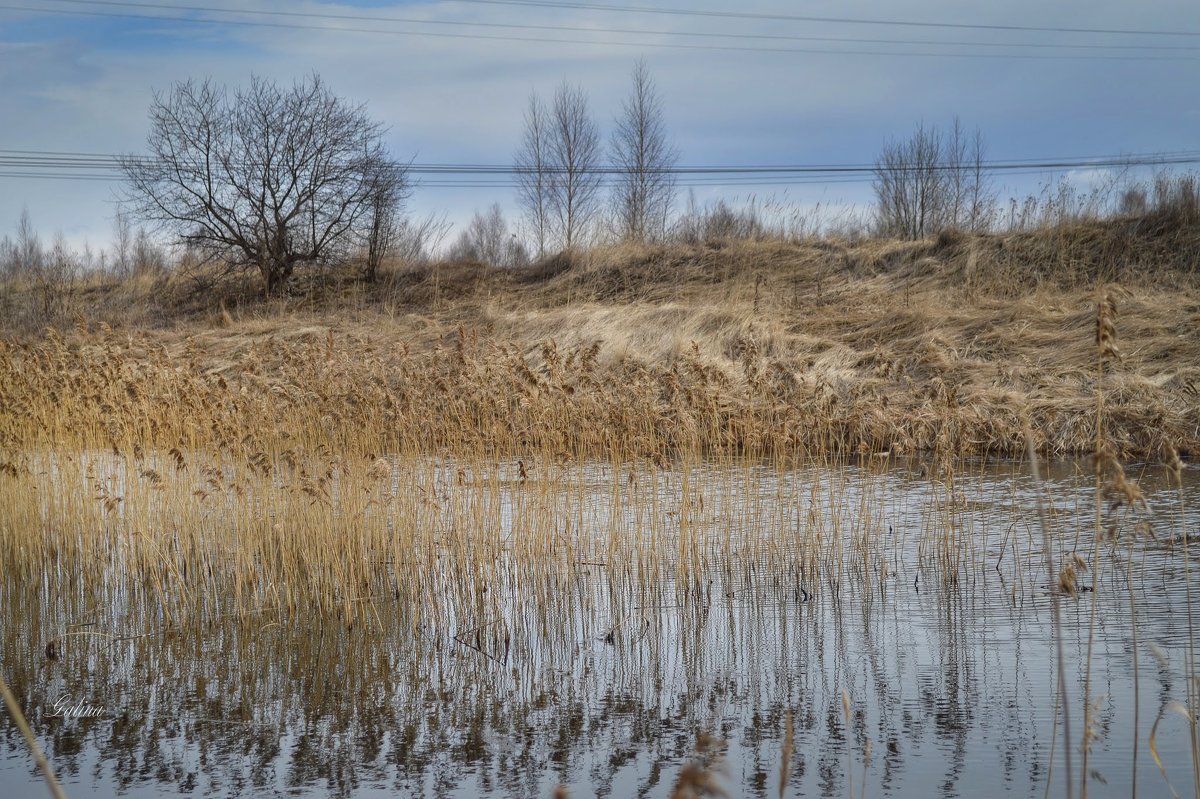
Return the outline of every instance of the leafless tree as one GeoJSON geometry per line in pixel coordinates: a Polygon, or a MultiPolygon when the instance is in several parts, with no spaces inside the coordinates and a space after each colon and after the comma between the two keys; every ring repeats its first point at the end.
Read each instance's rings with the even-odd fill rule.
{"type": "Polygon", "coordinates": [[[965,167],[967,160],[967,139],[962,128],[960,119],[956,116],[950,129],[944,138],[941,168],[943,181],[946,224],[960,229],[969,191],[969,173],[965,167]]]}
{"type": "Polygon", "coordinates": [[[411,194],[411,186],[407,179],[407,170],[385,159],[370,163],[368,170],[367,216],[363,226],[365,262],[364,278],[371,283],[377,278],[381,264],[394,250],[401,231],[400,209],[411,194]]]}
{"type": "Polygon", "coordinates": [[[632,73],[632,88],[616,121],[611,143],[613,165],[618,171],[612,199],[614,212],[622,234],[625,238],[636,241],[662,238],[665,234],[675,191],[675,180],[672,170],[678,161],[678,150],[667,140],[662,106],[645,62],[639,58],[632,73]]]}
{"type": "Polygon", "coordinates": [[[555,178],[552,173],[550,163],[550,122],[545,108],[537,94],[532,94],[525,115],[525,129],[521,144],[515,156],[518,201],[522,208],[536,244],[538,258],[545,257],[549,236],[551,186],[555,178]]]}
{"type": "Polygon", "coordinates": [[[6,234],[0,241],[0,276],[6,277],[10,277],[16,274],[18,261],[18,249],[16,243],[6,234]]]}
{"type": "Polygon", "coordinates": [[[970,135],[964,130],[959,118],[955,117],[949,133],[944,137],[943,156],[940,170],[942,177],[945,208],[943,225],[973,232],[981,232],[991,226],[995,213],[995,200],[984,166],[985,147],[982,134],[977,127],[970,135]]]}
{"type": "Polygon", "coordinates": [[[549,159],[552,175],[549,207],[558,242],[563,249],[570,250],[582,243],[598,209],[602,176],[600,172],[601,142],[598,126],[590,114],[586,96],[582,89],[564,82],[556,91],[550,113],[549,159]]]}
{"type": "Polygon", "coordinates": [[[118,208],[117,212],[114,218],[113,235],[112,272],[119,277],[127,277],[132,271],[132,252],[134,233],[130,219],[123,209],[118,208]]]}
{"type": "Polygon", "coordinates": [[[132,273],[141,275],[163,273],[167,268],[168,254],[158,241],[144,228],[139,228],[133,241],[132,250],[132,273]]]}
{"type": "Polygon", "coordinates": [[[72,253],[62,233],[58,233],[54,238],[49,252],[44,255],[33,272],[34,283],[41,297],[41,311],[44,320],[53,320],[64,314],[68,308],[73,285],[77,277],[79,266],[76,256],[72,253]]]}
{"type": "Polygon", "coordinates": [[[949,227],[980,232],[990,227],[995,211],[995,201],[984,166],[984,143],[978,129],[968,138],[957,118],[948,134],[923,124],[906,140],[889,142],[874,165],[877,224],[880,233],[914,239],[932,235],[949,227]]]}
{"type": "Polygon", "coordinates": [[[392,249],[396,258],[408,264],[424,264],[433,259],[442,242],[452,227],[452,223],[447,220],[444,212],[433,212],[422,218],[416,218],[408,216],[400,217],[396,227],[394,242],[392,249]]]}
{"type": "Polygon", "coordinates": [[[523,265],[528,259],[525,249],[510,232],[499,203],[494,203],[486,213],[477,212],[451,248],[448,255],[452,260],[473,260],[499,267],[513,267],[523,265]]]}
{"type": "Polygon", "coordinates": [[[40,270],[46,258],[39,236],[34,228],[27,208],[23,208],[18,224],[16,235],[16,269],[28,276],[40,270]]]}
{"type": "Polygon", "coordinates": [[[6,235],[0,243],[0,271],[5,277],[14,278],[21,276],[28,276],[32,264],[39,263],[42,257],[42,250],[40,240],[33,228],[27,208],[24,208],[19,220],[15,240],[6,235]]]}
{"type": "Polygon", "coordinates": [[[564,82],[557,90],[548,109],[536,94],[532,95],[525,116],[525,131],[514,160],[518,189],[518,198],[534,237],[539,257],[544,257],[551,247],[570,249],[580,244],[593,221],[599,204],[602,176],[599,163],[601,146],[599,130],[588,109],[587,98],[583,91],[564,82]]]}
{"type": "Polygon", "coordinates": [[[942,140],[936,128],[926,128],[923,123],[908,140],[888,142],[875,164],[875,188],[880,233],[911,239],[922,238],[939,229],[944,219],[945,201],[940,166],[942,159],[942,140]]]}
{"type": "Polygon", "coordinates": [[[10,276],[19,278],[34,290],[35,304],[31,309],[40,324],[52,323],[66,312],[80,266],[78,257],[71,251],[62,232],[56,234],[49,248],[44,247],[40,237],[34,228],[28,209],[23,209],[18,224],[14,243],[5,238],[5,267],[10,276]]]}
{"type": "Polygon", "coordinates": [[[361,228],[371,220],[379,165],[387,162],[380,126],[368,117],[363,107],[352,105],[332,94],[317,75],[286,88],[266,79],[253,77],[248,88],[231,92],[208,81],[177,83],[169,93],[154,95],[147,157],[127,156],[120,160],[128,185],[128,202],[137,215],[177,235],[185,245],[260,271],[267,295],[281,292],[297,264],[322,264],[346,255],[362,239],[361,228]]]}

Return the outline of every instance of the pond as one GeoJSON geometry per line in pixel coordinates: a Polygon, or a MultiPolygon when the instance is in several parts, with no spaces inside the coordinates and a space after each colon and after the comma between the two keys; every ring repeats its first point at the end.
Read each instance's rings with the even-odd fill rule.
{"type": "MultiPolygon", "coordinates": [[[[719,786],[734,796],[1062,796],[1088,776],[1089,796],[1159,796],[1196,794],[1194,649],[1200,609],[1200,469],[1185,467],[1178,483],[1159,465],[1136,470],[1147,505],[1104,502],[1097,518],[1095,477],[1083,464],[1059,463],[1038,483],[1021,463],[926,464],[869,459],[847,465],[786,468],[732,462],[665,465],[406,462],[390,459],[381,501],[356,511],[385,540],[402,525],[415,527],[403,545],[430,555],[355,550],[351,557],[372,563],[358,596],[342,595],[331,612],[286,599],[256,606],[228,601],[218,556],[170,555],[185,566],[151,590],[124,575],[136,546],[113,532],[103,563],[79,566],[64,548],[40,565],[6,569],[0,618],[3,671],[68,796],[671,796],[679,784],[719,786]],[[424,516],[395,509],[417,496],[424,516]],[[1058,693],[1059,642],[1066,698],[1058,693]]],[[[98,481],[126,499],[94,523],[120,531],[155,501],[149,492],[137,500],[125,462],[99,456],[64,464],[47,455],[32,459],[30,472],[58,487],[98,481]]],[[[11,716],[1,714],[0,785],[6,798],[43,797],[48,791],[11,716]]],[[[163,498],[159,525],[174,514],[206,529],[250,524],[250,516],[275,512],[249,497],[185,513],[163,498]]],[[[325,490],[334,513],[352,498],[351,488],[334,478],[325,490]]],[[[261,490],[279,489],[281,478],[272,474],[261,490]]],[[[196,468],[176,480],[200,480],[196,468]]]]}

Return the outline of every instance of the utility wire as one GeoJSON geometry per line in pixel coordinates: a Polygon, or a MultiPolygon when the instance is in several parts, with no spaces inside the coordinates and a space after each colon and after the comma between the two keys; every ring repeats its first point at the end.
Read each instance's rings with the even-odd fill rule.
{"type": "MultiPolygon", "coordinates": [[[[1030,169],[1039,170],[1192,164],[1200,163],[1200,149],[1119,155],[983,160],[979,162],[982,168],[994,172],[1030,169]]],[[[740,164],[678,165],[656,171],[677,175],[779,175],[874,173],[876,167],[874,163],[828,164],[811,164],[740,164]]],[[[48,169],[64,169],[71,168],[120,170],[122,162],[128,159],[150,161],[145,157],[100,153],[4,149],[0,148],[0,167],[18,167],[48,169]]],[[[398,164],[396,168],[411,174],[472,175],[516,175],[525,171],[512,164],[434,163],[413,162],[398,164]]],[[[626,169],[608,165],[600,165],[587,171],[597,174],[618,175],[628,173],[626,169]]],[[[941,169],[952,169],[956,167],[936,166],[941,169]]]]}
{"type": "MultiPolygon", "coordinates": [[[[876,166],[869,164],[724,165],[685,165],[659,171],[674,176],[680,187],[729,187],[829,185],[873,182],[876,166]]],[[[106,182],[119,182],[125,178],[120,166],[122,157],[110,154],[0,149],[0,178],[17,180],[40,179],[106,182]]],[[[1024,176],[1083,169],[1192,165],[1200,163],[1200,151],[1176,151],[1118,156],[997,160],[980,162],[980,169],[990,175],[1024,176]]],[[[423,189],[511,189],[516,187],[521,170],[510,164],[415,163],[395,165],[407,175],[428,177],[414,182],[423,189]]],[[[603,183],[610,185],[628,171],[613,166],[601,165],[587,171],[598,176],[603,183]]],[[[955,167],[938,166],[933,169],[951,169],[955,167]]]]}
{"type": "MultiPolygon", "coordinates": [[[[293,23],[227,19],[223,20],[180,16],[49,8],[6,4],[0,4],[0,10],[109,18],[134,19],[218,26],[231,26],[382,35],[550,44],[562,44],[704,51],[850,56],[1020,60],[1113,61],[1200,61],[1200,57],[1181,55],[1129,55],[1010,53],[948,52],[766,47],[658,42],[641,42],[588,39],[548,38],[541,37],[346,27],[331,27],[293,23]]],[[[237,11],[213,9],[212,13],[242,13],[237,11]]]]}
{"type": "Polygon", "coordinates": [[[87,6],[117,7],[267,17],[440,26],[578,33],[693,37],[697,38],[868,44],[969,47],[1006,47],[1044,49],[1197,51],[1200,47],[1196,45],[1098,44],[1089,44],[976,41],[951,41],[932,39],[901,39],[720,32],[707,32],[559,25],[521,24],[430,19],[315,12],[271,11],[141,2],[119,2],[115,0],[52,0],[56,2],[87,6]]]}
{"type": "Polygon", "coordinates": [[[548,0],[447,0],[464,4],[514,6],[628,13],[768,21],[780,21],[947,29],[1033,32],[1182,37],[1200,37],[1200,31],[1150,29],[1095,28],[976,23],[930,22],[903,20],[777,14],[654,7],[645,7],[548,0]]]}

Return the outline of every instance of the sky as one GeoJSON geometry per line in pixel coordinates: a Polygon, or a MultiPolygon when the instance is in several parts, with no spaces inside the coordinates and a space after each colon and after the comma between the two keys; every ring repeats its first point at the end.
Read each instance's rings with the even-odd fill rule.
{"type": "MultiPolygon", "coordinates": [[[[983,133],[988,160],[1037,160],[1200,151],[1200,5],[1193,0],[967,3],[945,0],[716,3],[678,0],[448,0],[433,2],[281,2],[273,0],[118,3],[95,0],[0,0],[0,158],[48,152],[134,154],[144,151],[151,98],[181,80],[209,78],[236,88],[256,73],[286,83],[313,73],[387,127],[386,144],[395,158],[423,163],[511,164],[531,92],[548,99],[563,80],[583,88],[603,133],[610,133],[637,59],[644,57],[662,100],[667,130],[686,166],[871,164],[887,140],[908,136],[918,124],[948,126],[955,116],[983,133]]],[[[72,243],[109,244],[119,184],[112,180],[61,179],[0,160],[0,236],[14,232],[23,207],[44,238],[60,232],[72,243]]],[[[763,185],[715,185],[709,177],[689,187],[698,202],[759,200],[805,209],[870,208],[870,179],[763,185]]],[[[441,214],[459,230],[472,214],[498,201],[512,220],[518,211],[509,185],[453,187],[427,177],[417,185],[408,210],[418,216],[441,214]]],[[[1000,193],[1022,195],[1063,176],[1084,188],[1112,175],[1110,168],[1078,168],[996,176],[1000,193]]]]}

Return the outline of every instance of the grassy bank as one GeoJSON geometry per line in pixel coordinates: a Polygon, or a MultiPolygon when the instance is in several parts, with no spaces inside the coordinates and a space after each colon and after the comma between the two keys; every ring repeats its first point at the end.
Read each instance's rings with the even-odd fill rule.
{"type": "Polygon", "coordinates": [[[302,280],[290,298],[263,302],[253,283],[197,272],[80,283],[62,300],[57,332],[43,333],[12,310],[33,307],[37,286],[8,283],[3,291],[11,322],[0,355],[0,443],[9,450],[51,443],[110,448],[253,449],[268,452],[324,446],[349,454],[449,451],[556,458],[670,458],[693,453],[793,458],[877,453],[1022,454],[1022,419],[1029,418],[1040,450],[1053,456],[1089,452],[1095,439],[1095,287],[1115,282],[1121,360],[1106,368],[1107,435],[1123,456],[1156,456],[1169,444],[1187,455],[1200,449],[1200,294],[1196,269],[1200,230],[1155,226],[1143,219],[999,236],[945,236],[927,242],[730,242],[600,250],[511,272],[470,263],[396,266],[374,285],[336,271],[302,280]]]}

